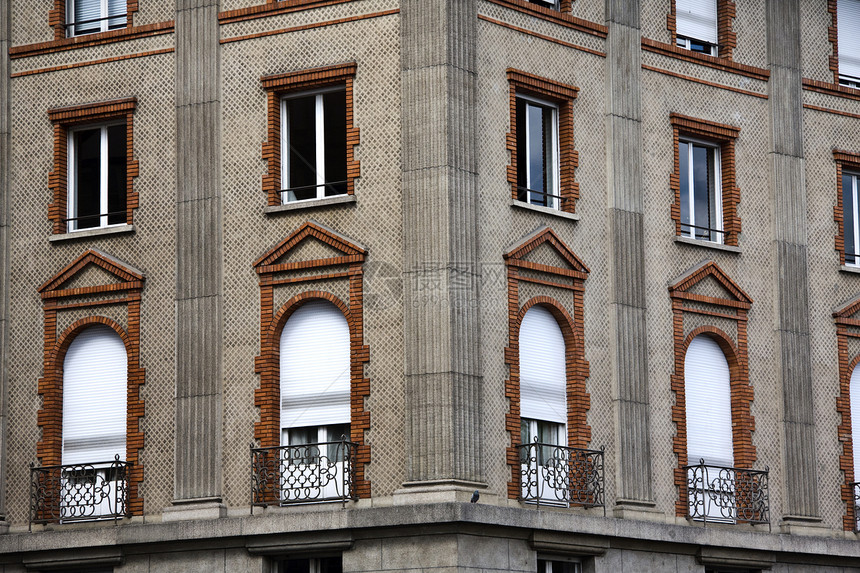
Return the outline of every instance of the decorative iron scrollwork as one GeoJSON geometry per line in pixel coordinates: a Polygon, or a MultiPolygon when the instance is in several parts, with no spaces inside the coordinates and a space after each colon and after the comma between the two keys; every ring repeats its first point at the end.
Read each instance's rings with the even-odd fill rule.
{"type": "Polygon", "coordinates": [[[340,441],[314,443],[266,448],[251,448],[252,468],[252,506],[280,505],[334,501],[345,502],[358,497],[355,491],[355,460],[357,445],[343,437],[340,441]]]}
{"type": "Polygon", "coordinates": [[[520,500],[530,503],[558,506],[604,507],[605,513],[604,488],[604,450],[590,450],[536,442],[519,445],[521,471],[520,500]]]}
{"type": "Polygon", "coordinates": [[[691,519],[705,522],[764,524],[770,525],[769,508],[768,470],[755,470],[709,465],[700,460],[700,464],[684,466],[687,476],[687,496],[688,514],[691,519]]]}
{"type": "Polygon", "coordinates": [[[66,522],[111,519],[115,520],[129,516],[128,491],[129,462],[121,461],[117,455],[113,461],[81,464],[36,467],[31,463],[30,470],[30,524],[37,523],[66,522]]]}

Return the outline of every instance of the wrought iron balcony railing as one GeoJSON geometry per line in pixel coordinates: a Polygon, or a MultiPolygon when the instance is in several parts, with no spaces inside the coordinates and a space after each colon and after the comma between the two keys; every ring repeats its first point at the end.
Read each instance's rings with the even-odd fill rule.
{"type": "Polygon", "coordinates": [[[129,516],[128,495],[128,478],[131,463],[119,460],[118,456],[112,461],[95,463],[38,467],[30,464],[30,505],[29,510],[30,524],[39,523],[86,521],[111,519],[115,520],[129,516]]]}
{"type": "Polygon", "coordinates": [[[701,459],[699,464],[686,466],[688,515],[691,519],[704,522],[766,524],[770,527],[768,478],[769,469],[755,470],[707,465],[701,459]]]}
{"type": "Polygon", "coordinates": [[[603,507],[605,512],[604,485],[604,451],[583,449],[536,442],[519,445],[521,469],[520,480],[521,500],[527,503],[533,503],[537,505],[599,507],[603,507]]]}
{"type": "Polygon", "coordinates": [[[281,505],[337,501],[344,502],[357,498],[355,487],[355,460],[357,445],[343,438],[339,441],[325,442],[265,448],[251,448],[252,468],[252,506],[281,505]]]}
{"type": "Polygon", "coordinates": [[[849,484],[851,488],[853,496],[854,518],[854,532],[860,532],[860,482],[855,482],[849,484]]]}

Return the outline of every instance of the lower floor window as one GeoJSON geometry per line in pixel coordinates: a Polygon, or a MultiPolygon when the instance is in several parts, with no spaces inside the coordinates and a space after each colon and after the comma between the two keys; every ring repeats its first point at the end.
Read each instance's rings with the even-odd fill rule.
{"type": "Polygon", "coordinates": [[[342,559],[339,557],[315,558],[293,559],[285,560],[279,563],[277,573],[342,573],[342,559]]]}
{"type": "Polygon", "coordinates": [[[578,561],[573,559],[538,559],[538,564],[537,573],[581,573],[580,565],[578,561]]]}

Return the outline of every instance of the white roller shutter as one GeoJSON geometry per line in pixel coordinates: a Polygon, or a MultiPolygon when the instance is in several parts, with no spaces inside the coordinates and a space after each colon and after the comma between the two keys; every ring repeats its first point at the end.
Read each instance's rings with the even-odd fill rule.
{"type": "Polygon", "coordinates": [[[567,424],[565,343],[560,327],[551,313],[541,306],[534,306],[526,312],[521,324],[519,336],[520,360],[520,417],[567,424]]]}
{"type": "Polygon", "coordinates": [[[117,18],[111,18],[109,21],[109,26],[112,27],[124,26],[126,22],[125,16],[127,8],[127,0],[108,0],[108,16],[121,16],[117,18]]]}
{"type": "Polygon", "coordinates": [[[85,329],[72,341],[65,356],[63,374],[63,385],[62,464],[76,464],[112,461],[117,454],[124,461],[126,452],[127,396],[127,356],[125,347],[120,337],[110,327],[98,325],[85,329]]]}
{"type": "Polygon", "coordinates": [[[94,20],[101,18],[101,0],[74,0],[74,22],[78,23],[83,22],[88,22],[87,24],[83,24],[82,28],[89,30],[95,28],[99,28],[100,24],[99,22],[89,22],[94,20]]]}
{"type": "Polygon", "coordinates": [[[837,0],[837,15],[839,74],[860,78],[860,0],[837,0]]]}
{"type": "Polygon", "coordinates": [[[712,44],[718,44],[717,25],[717,0],[676,0],[676,23],[677,35],[695,39],[712,44]]]}
{"type": "Polygon", "coordinates": [[[283,329],[280,344],[281,428],[287,428],[346,423],[350,423],[350,335],[346,319],[338,308],[326,301],[313,301],[298,308],[288,320],[283,329]]]}
{"type": "Polygon", "coordinates": [[[850,401],[852,432],[852,437],[854,466],[854,478],[855,482],[860,481],[860,367],[855,367],[850,380],[850,401]]]}
{"type": "Polygon", "coordinates": [[[685,357],[685,385],[688,464],[697,464],[701,458],[708,464],[719,466],[734,466],[732,430],[730,383],[730,375],[728,363],[718,344],[708,336],[700,335],[691,341],[685,357]]]}

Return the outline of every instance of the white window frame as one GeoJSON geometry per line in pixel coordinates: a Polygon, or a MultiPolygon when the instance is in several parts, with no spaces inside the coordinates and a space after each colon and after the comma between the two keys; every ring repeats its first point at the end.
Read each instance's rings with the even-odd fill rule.
{"type": "Polygon", "coordinates": [[[123,14],[112,16],[109,13],[109,0],[100,0],[99,21],[99,29],[77,33],[76,28],[80,25],[76,22],[75,11],[75,0],[67,0],[67,36],[70,37],[87,35],[119,29],[127,27],[128,17],[126,2],[126,10],[123,14]],[[110,26],[110,21],[114,21],[122,19],[122,25],[110,26]]]}
{"type": "MultiPolygon", "coordinates": [[[[860,251],[860,221],[857,220],[860,215],[860,185],[860,174],[848,171],[843,171],[843,177],[846,176],[850,177],[852,182],[852,205],[849,207],[853,214],[854,227],[853,231],[854,247],[855,251],[860,251]]],[[[843,255],[845,259],[845,266],[860,267],[860,263],[856,261],[860,256],[852,256],[855,262],[848,262],[848,255],[843,246],[843,255]]],[[[840,194],[844,195],[843,182],[840,180],[840,194]]],[[[848,210],[849,206],[843,204],[843,221],[844,219],[844,212],[848,210]]],[[[844,223],[843,225],[843,233],[844,231],[844,223]]]]}
{"type": "MultiPolygon", "coordinates": [[[[550,126],[551,130],[552,189],[545,189],[546,208],[561,210],[560,187],[561,168],[560,163],[559,118],[559,105],[551,101],[520,93],[516,93],[516,98],[538,105],[544,108],[548,108],[551,114],[550,126]]],[[[521,127],[525,130],[525,138],[526,156],[520,164],[525,164],[526,174],[526,202],[532,204],[531,195],[532,183],[530,141],[528,136],[530,124],[528,112],[524,116],[525,125],[521,127]]]]}
{"type": "Polygon", "coordinates": [[[526,0],[530,3],[536,4],[536,5],[550,9],[558,11],[560,10],[560,0],[526,0]]]}
{"type": "Polygon", "coordinates": [[[125,122],[110,122],[105,124],[87,125],[69,129],[67,133],[67,231],[72,232],[83,231],[101,228],[126,226],[128,222],[109,224],[108,197],[108,154],[109,150],[108,133],[108,128],[119,125],[125,125],[125,122]],[[100,128],[100,148],[99,155],[100,165],[99,198],[100,206],[99,225],[95,227],[78,228],[79,221],[76,217],[78,198],[78,191],[75,154],[75,134],[80,131],[87,131],[100,128]]]}
{"type": "Polygon", "coordinates": [[[545,573],[561,573],[561,567],[558,567],[558,571],[555,570],[554,565],[573,564],[576,572],[579,573],[582,571],[581,565],[582,561],[580,558],[567,556],[547,555],[539,554],[537,557],[537,561],[538,571],[542,561],[545,565],[545,573]]]}
{"type": "Polygon", "coordinates": [[[321,200],[325,198],[325,149],[325,112],[323,100],[323,94],[343,91],[347,88],[343,85],[332,86],[332,87],[307,90],[282,95],[280,104],[281,124],[281,204],[288,204],[321,200]],[[308,199],[289,199],[292,192],[283,184],[289,181],[289,116],[287,108],[288,100],[306,97],[311,95],[315,95],[315,160],[316,182],[316,197],[308,199]]]}
{"type": "Polygon", "coordinates": [[[696,39],[686,37],[678,35],[676,38],[676,45],[681,48],[685,49],[694,53],[701,53],[713,56],[718,56],[718,45],[696,39]],[[710,48],[708,52],[702,52],[692,49],[692,44],[694,41],[710,48]]]}
{"type": "Polygon", "coordinates": [[[837,41],[839,61],[838,65],[839,85],[855,88],[860,88],[860,40],[857,35],[860,34],[860,0],[837,0],[837,41]]]}
{"type": "Polygon", "coordinates": [[[681,235],[693,239],[720,244],[724,243],[725,233],[722,190],[721,157],[721,146],[712,142],[691,137],[679,136],[678,150],[679,158],[681,153],[680,143],[688,143],[688,173],[681,173],[680,177],[687,177],[689,195],[687,199],[689,211],[689,233],[681,235]],[[695,202],[693,151],[693,145],[707,148],[713,153],[714,169],[714,194],[716,226],[712,230],[717,240],[696,239],[695,202]]]}

